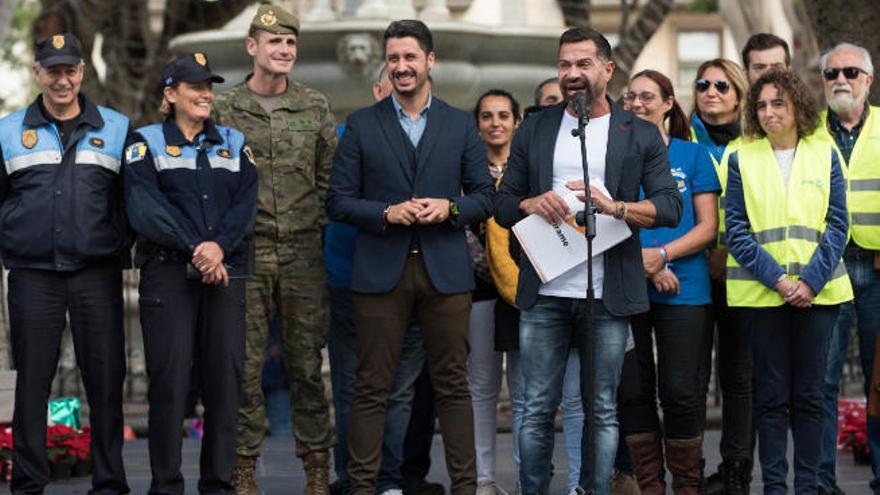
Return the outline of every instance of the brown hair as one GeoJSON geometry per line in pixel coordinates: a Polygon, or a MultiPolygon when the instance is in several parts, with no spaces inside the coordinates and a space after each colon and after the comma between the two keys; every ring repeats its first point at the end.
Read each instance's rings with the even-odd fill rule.
{"type": "Polygon", "coordinates": [[[643,70],[632,77],[630,81],[643,77],[649,79],[659,86],[660,92],[660,96],[663,101],[672,98],[672,107],[668,111],[664,113],[664,119],[669,119],[668,128],[668,133],[672,137],[687,141],[691,140],[690,126],[689,121],[675,97],[673,86],[669,78],[660,72],[653,70],[643,70]]]}
{"type": "MultiPolygon", "coordinates": [[[[164,93],[164,86],[162,92],[162,100],[160,104],[159,111],[165,119],[175,117],[175,110],[174,105],[165,98],[164,93]]],[[[175,90],[179,85],[179,81],[169,86],[175,90]]]]}
{"type": "MultiPolygon", "coordinates": [[[[741,67],[731,60],[722,58],[717,58],[705,62],[700,65],[696,73],[695,81],[701,79],[705,71],[713,67],[717,68],[723,71],[737,95],[737,122],[741,121],[743,112],[743,105],[749,87],[747,78],[741,67]]],[[[698,94],[696,87],[694,85],[693,96],[694,106],[691,115],[699,115],[697,106],[698,94]]]]}
{"type": "Polygon", "coordinates": [[[798,137],[804,137],[814,132],[819,124],[819,117],[817,103],[810,90],[799,76],[793,70],[786,70],[774,69],[761,76],[750,89],[746,106],[745,123],[745,133],[749,136],[757,138],[766,137],[766,133],[760,125],[757,108],[757,101],[764,86],[772,85],[781,93],[785,94],[791,101],[795,114],[795,120],[798,137]]]}

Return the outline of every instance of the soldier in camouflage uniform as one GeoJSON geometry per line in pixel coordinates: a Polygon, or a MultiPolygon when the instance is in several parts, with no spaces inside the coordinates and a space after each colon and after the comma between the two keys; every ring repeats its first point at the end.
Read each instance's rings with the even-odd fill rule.
{"type": "Polygon", "coordinates": [[[248,52],[254,58],[254,72],[242,83],[219,95],[214,105],[216,123],[242,130],[252,148],[260,179],[258,208],[255,231],[255,278],[247,284],[247,334],[237,438],[237,462],[234,482],[237,494],[256,494],[255,467],[265,434],[266,417],[261,381],[269,325],[274,314],[278,314],[286,372],[291,385],[291,416],[297,454],[305,464],[307,495],[328,493],[329,451],[334,441],[321,373],[322,358],[321,350],[326,338],[325,274],[321,250],[321,229],[325,223],[324,204],[332,158],[337,142],[335,123],[325,95],[286,78],[294,65],[299,24],[295,16],[275,6],[262,5],[253,19],[246,43],[248,52]]]}

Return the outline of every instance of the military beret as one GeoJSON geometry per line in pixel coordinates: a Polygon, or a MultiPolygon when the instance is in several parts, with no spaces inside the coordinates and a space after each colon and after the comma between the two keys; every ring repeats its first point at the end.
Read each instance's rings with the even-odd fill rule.
{"type": "Polygon", "coordinates": [[[262,4],[259,7],[250,25],[251,29],[256,30],[261,30],[276,34],[298,34],[299,30],[299,20],[297,16],[278,7],[273,5],[262,4]]]}
{"type": "Polygon", "coordinates": [[[197,52],[183,55],[173,60],[164,67],[162,72],[163,82],[163,87],[172,85],[178,82],[185,82],[194,83],[211,80],[211,82],[224,83],[224,78],[212,72],[208,64],[207,59],[203,53],[197,52]]]}
{"type": "Polygon", "coordinates": [[[77,65],[83,62],[81,43],[72,33],[62,33],[41,40],[36,43],[34,49],[35,61],[44,67],[50,67],[54,65],[77,65]]]}

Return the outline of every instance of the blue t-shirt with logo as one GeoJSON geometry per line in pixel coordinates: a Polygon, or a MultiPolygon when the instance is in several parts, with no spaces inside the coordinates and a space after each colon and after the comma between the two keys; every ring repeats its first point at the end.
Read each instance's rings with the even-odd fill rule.
{"type": "MultiPolygon", "coordinates": [[[[668,149],[668,158],[672,174],[683,200],[683,213],[679,223],[675,228],[664,227],[652,229],[644,229],[640,231],[641,247],[646,248],[655,248],[663,244],[667,244],[683,236],[695,226],[696,220],[692,195],[710,192],[720,192],[721,188],[714,167],[707,149],[701,145],[671,137],[668,149]]],[[[680,281],[680,291],[679,295],[658,292],[651,281],[647,280],[650,301],[654,303],[674,305],[702,305],[711,303],[710,280],[705,250],[686,257],[674,260],[669,266],[680,281]]]]}

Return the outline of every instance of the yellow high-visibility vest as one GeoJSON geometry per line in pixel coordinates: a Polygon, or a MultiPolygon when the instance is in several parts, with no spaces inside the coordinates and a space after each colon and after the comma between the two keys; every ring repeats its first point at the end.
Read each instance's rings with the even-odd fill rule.
{"type": "MultiPolygon", "coordinates": [[[[880,107],[870,106],[864,123],[848,163],[842,163],[844,173],[847,179],[847,201],[851,237],[859,247],[871,250],[880,250],[880,115],[880,107]]],[[[827,112],[821,112],[821,127],[830,135],[827,123],[827,112]]]]}
{"type": "MultiPolygon", "coordinates": [[[[730,154],[738,150],[742,145],[743,141],[742,137],[737,137],[727,144],[720,160],[716,159],[712,153],[709,154],[714,166],[717,177],[721,187],[721,193],[718,198],[717,206],[718,212],[718,230],[715,243],[711,247],[717,249],[726,247],[725,227],[724,216],[724,205],[727,182],[727,165],[730,154]]],[[[698,142],[696,134],[693,128],[691,128],[692,141],[698,142]]]]}
{"type": "MultiPolygon", "coordinates": [[[[799,139],[788,186],[784,184],[774,153],[769,142],[766,138],[743,144],[738,151],[738,161],[742,182],[744,200],[752,237],[780,264],[789,276],[797,279],[814,254],[825,231],[825,221],[830,199],[831,156],[834,150],[827,138],[820,134],[799,139]]],[[[731,254],[727,256],[727,300],[729,306],[770,307],[784,305],[784,299],[774,290],[764,285],[750,272],[738,264],[731,254]]],[[[842,258],[829,280],[812,303],[822,305],[838,304],[853,299],[853,292],[842,258]]]]}

